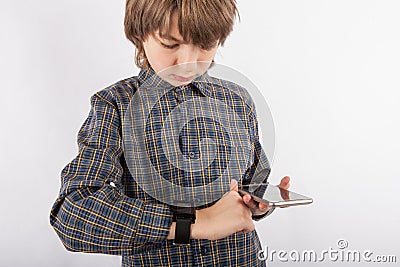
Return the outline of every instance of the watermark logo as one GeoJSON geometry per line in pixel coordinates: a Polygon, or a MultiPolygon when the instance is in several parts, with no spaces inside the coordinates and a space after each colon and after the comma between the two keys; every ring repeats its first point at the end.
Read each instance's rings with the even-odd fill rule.
{"type": "Polygon", "coordinates": [[[348,246],[348,244],[347,240],[343,239],[339,239],[337,243],[338,248],[341,249],[346,249],[348,246]]]}
{"type": "Polygon", "coordinates": [[[337,248],[329,247],[330,248],[318,252],[314,250],[305,250],[301,251],[295,250],[288,251],[284,250],[270,250],[268,246],[258,252],[258,259],[262,261],[277,262],[275,261],[284,262],[357,262],[390,263],[397,263],[397,255],[379,255],[370,250],[357,250],[349,249],[349,242],[345,239],[339,239],[337,242],[337,248]]]}

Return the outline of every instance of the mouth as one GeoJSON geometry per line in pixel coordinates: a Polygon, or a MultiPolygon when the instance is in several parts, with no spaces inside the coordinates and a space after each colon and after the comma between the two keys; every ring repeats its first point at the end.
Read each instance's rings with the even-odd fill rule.
{"type": "Polygon", "coordinates": [[[176,80],[180,82],[187,82],[192,80],[195,76],[185,77],[173,74],[172,73],[172,77],[176,80]]]}

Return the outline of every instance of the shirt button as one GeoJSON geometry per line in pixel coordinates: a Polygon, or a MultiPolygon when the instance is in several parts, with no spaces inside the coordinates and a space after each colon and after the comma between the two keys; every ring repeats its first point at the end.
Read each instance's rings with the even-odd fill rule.
{"type": "Polygon", "coordinates": [[[210,252],[209,251],[208,247],[204,246],[202,246],[201,249],[201,253],[202,255],[206,255],[210,252]]]}
{"type": "Polygon", "coordinates": [[[190,152],[189,155],[190,158],[194,158],[195,157],[195,153],[194,152],[190,152]]]}

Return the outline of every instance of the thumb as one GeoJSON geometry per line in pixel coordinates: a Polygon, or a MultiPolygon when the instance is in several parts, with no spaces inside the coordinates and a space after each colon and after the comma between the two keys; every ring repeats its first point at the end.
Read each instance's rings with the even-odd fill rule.
{"type": "Polygon", "coordinates": [[[223,197],[227,195],[229,195],[227,194],[231,191],[235,191],[238,192],[238,185],[236,180],[235,179],[231,179],[230,188],[230,190],[226,192],[223,196],[223,197]]]}
{"type": "Polygon", "coordinates": [[[233,179],[231,179],[230,188],[231,191],[237,191],[238,193],[238,185],[237,180],[233,179]]]}
{"type": "Polygon", "coordinates": [[[284,176],[286,177],[282,178],[280,183],[278,187],[283,189],[287,189],[286,190],[290,187],[290,177],[288,176],[284,176]]]}

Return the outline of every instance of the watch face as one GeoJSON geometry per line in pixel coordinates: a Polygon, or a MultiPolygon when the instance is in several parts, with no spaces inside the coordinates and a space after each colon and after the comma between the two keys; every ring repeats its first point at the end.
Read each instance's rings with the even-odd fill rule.
{"type": "MultiPolygon", "coordinates": [[[[176,206],[171,206],[171,208],[174,214],[180,214],[185,215],[183,214],[191,215],[195,215],[195,209],[193,205],[191,206],[186,206],[182,204],[184,203],[176,203],[176,206]]],[[[186,205],[188,204],[186,203],[185,203],[186,205]]]]}
{"type": "Polygon", "coordinates": [[[190,219],[192,224],[193,222],[194,224],[196,217],[196,211],[194,207],[194,204],[186,201],[175,201],[174,206],[171,206],[171,209],[173,213],[173,221],[176,221],[177,216],[178,217],[182,219],[190,219]]]}
{"type": "Polygon", "coordinates": [[[173,210],[173,211],[178,214],[188,214],[190,215],[195,214],[195,209],[190,207],[178,207],[173,210]]]}
{"type": "Polygon", "coordinates": [[[174,201],[173,205],[177,207],[181,207],[183,208],[185,207],[190,208],[194,207],[194,203],[189,201],[181,200],[174,200],[174,201]]]}

